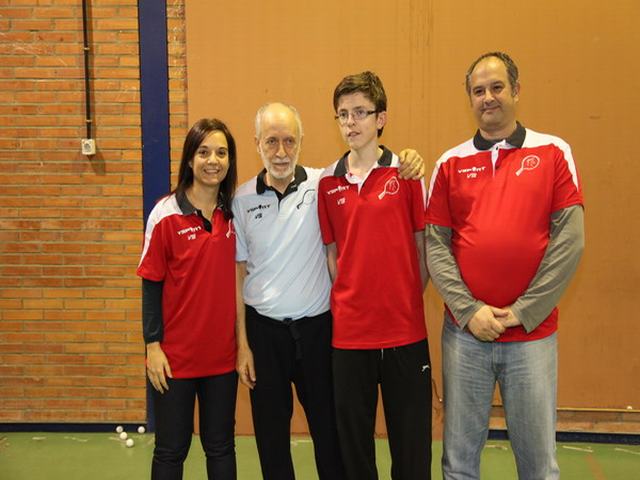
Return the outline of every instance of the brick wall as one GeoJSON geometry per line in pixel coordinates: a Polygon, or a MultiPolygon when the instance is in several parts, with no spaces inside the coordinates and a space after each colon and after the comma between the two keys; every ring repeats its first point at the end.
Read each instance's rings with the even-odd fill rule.
{"type": "MultiPolygon", "coordinates": [[[[80,138],[85,137],[82,17],[81,0],[0,0],[0,223],[0,422],[142,422],[146,415],[143,352],[140,323],[140,287],[135,272],[142,240],[142,208],[137,1],[133,0],[91,0],[91,66],[94,133],[99,153],[90,159],[80,154],[80,138]]],[[[171,126],[179,147],[185,131],[186,111],[183,6],[181,0],[169,5],[169,31],[171,126]]]]}
{"type": "Polygon", "coordinates": [[[167,16],[169,84],[170,117],[172,174],[172,185],[175,186],[177,182],[177,174],[182,151],[183,142],[189,127],[187,115],[187,76],[186,53],[185,10],[184,4],[187,0],[168,0],[167,5],[167,16]]]}

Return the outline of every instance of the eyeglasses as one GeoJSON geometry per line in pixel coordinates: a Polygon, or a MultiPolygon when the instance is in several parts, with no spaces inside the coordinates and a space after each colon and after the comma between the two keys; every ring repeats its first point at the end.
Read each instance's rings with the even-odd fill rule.
{"type": "Polygon", "coordinates": [[[373,114],[378,113],[377,110],[356,109],[350,112],[346,110],[343,110],[333,117],[342,125],[347,124],[350,115],[356,121],[360,121],[364,119],[368,116],[373,114]]]}

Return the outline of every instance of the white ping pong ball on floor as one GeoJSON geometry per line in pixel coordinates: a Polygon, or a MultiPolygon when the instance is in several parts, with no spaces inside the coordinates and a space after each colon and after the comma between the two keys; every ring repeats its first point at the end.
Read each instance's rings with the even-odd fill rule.
{"type": "Polygon", "coordinates": [[[145,432],[145,427],[143,426],[139,426],[137,430],[139,434],[144,434],[145,432]]]}
{"type": "Polygon", "coordinates": [[[126,432],[122,431],[124,432],[121,432],[119,436],[121,440],[126,440],[128,436],[126,432]]]}
{"type": "Polygon", "coordinates": [[[126,446],[129,447],[133,447],[134,445],[134,440],[131,438],[130,438],[126,440],[126,446]]]}
{"type": "Polygon", "coordinates": [[[122,426],[120,425],[117,426],[115,431],[118,433],[122,433],[124,430],[122,426]]]}

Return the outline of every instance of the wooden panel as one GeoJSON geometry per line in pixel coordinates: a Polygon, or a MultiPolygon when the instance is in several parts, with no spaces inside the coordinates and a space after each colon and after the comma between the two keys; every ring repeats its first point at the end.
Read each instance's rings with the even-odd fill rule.
{"type": "MultiPolygon", "coordinates": [[[[637,62],[639,3],[631,0],[606,3],[546,0],[535,2],[409,1],[352,1],[300,2],[289,0],[278,2],[187,2],[187,43],[189,115],[192,122],[203,116],[218,116],[229,124],[239,145],[241,181],[253,176],[262,166],[253,144],[253,122],[256,109],[267,101],[281,100],[297,105],[306,128],[300,163],[312,166],[327,166],[345,150],[333,120],[332,89],[344,75],[370,69],[381,75],[389,98],[389,122],[382,141],[396,151],[408,146],[417,148],[429,162],[429,171],[442,151],[470,137],[475,129],[464,88],[464,74],[471,61],[481,53],[498,49],[508,51],[520,66],[522,87],[519,118],[528,127],[564,137],[571,145],[580,170],[586,198],[587,250],[576,277],[561,304],[559,405],[565,407],[606,408],[640,407],[640,359],[637,353],[640,330],[634,312],[640,280],[640,260],[636,252],[640,231],[639,192],[634,179],[640,172],[632,141],[640,126],[636,112],[640,110],[640,69],[637,62]]],[[[430,286],[425,296],[434,371],[440,372],[441,301],[430,286]]],[[[243,391],[239,401],[239,427],[251,426],[243,391]]],[[[293,428],[305,428],[303,421],[293,428]]]]}

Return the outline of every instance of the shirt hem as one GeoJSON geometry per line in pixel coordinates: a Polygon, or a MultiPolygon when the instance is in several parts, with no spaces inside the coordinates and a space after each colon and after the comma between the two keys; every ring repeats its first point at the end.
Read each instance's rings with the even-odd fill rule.
{"type": "Polygon", "coordinates": [[[377,342],[369,344],[354,344],[338,342],[332,342],[332,347],[337,349],[348,350],[362,350],[383,349],[401,347],[415,343],[429,338],[427,334],[407,339],[397,340],[385,342],[377,342]]]}
{"type": "Polygon", "coordinates": [[[222,375],[234,372],[235,370],[235,363],[233,367],[226,367],[220,370],[216,369],[216,370],[200,373],[201,372],[195,373],[174,373],[172,378],[177,379],[186,379],[199,378],[222,375]]]}

